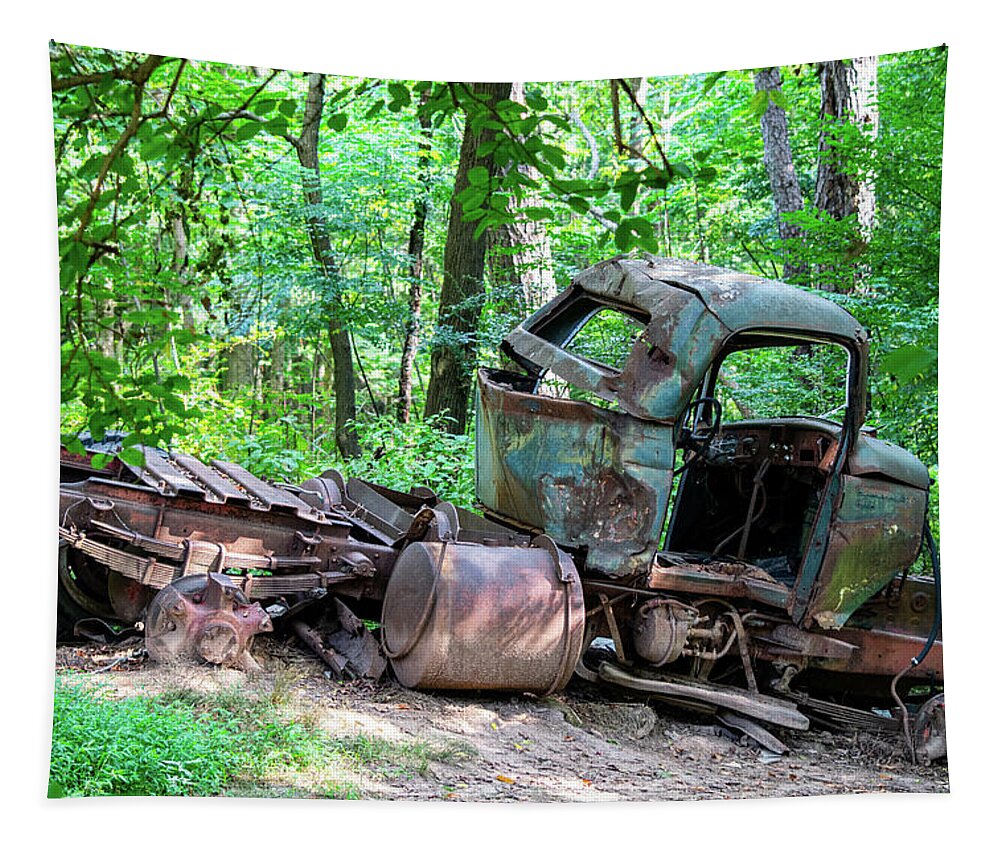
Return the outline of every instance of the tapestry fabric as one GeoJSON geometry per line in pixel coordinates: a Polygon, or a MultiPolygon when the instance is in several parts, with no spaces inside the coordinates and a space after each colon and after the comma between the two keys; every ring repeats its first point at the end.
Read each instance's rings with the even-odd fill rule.
{"type": "Polygon", "coordinates": [[[216,796],[512,802],[663,801],[948,790],[940,594],[937,370],[938,270],[946,47],[711,73],[560,82],[448,82],[337,76],[55,43],[50,45],[59,249],[61,384],[57,649],[49,796],[216,796]]]}

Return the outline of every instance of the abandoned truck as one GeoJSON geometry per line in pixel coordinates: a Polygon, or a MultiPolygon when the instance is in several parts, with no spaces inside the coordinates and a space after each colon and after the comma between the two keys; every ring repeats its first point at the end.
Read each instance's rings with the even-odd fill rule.
{"type": "Polygon", "coordinates": [[[84,632],[97,620],[143,627],[149,656],[254,667],[252,637],[278,627],[295,632],[341,675],[380,676],[388,662],[400,683],[411,688],[507,690],[545,694],[563,689],[573,675],[710,712],[768,746],[781,747],[764,726],[804,729],[813,723],[903,729],[911,753],[927,761],[944,753],[944,702],[938,559],[926,520],[930,480],[926,468],[909,452],[880,440],[864,424],[868,402],[867,333],[849,313],[824,297],[773,281],[679,260],[614,258],[584,271],[558,296],[515,328],[501,345],[507,368],[479,369],[476,404],[476,514],[439,499],[419,484],[406,494],[328,471],[297,486],[265,482],[232,462],[146,448],[139,466],[116,460],[95,475],[87,458],[64,453],[60,504],[60,612],[84,632]],[[935,579],[911,573],[923,546],[927,546],[935,579]],[[361,618],[381,625],[372,633],[361,618]]]}

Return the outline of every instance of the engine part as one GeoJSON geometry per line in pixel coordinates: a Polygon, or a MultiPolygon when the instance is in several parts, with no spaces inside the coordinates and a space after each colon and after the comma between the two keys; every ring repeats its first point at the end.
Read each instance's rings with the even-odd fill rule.
{"type": "Polygon", "coordinates": [[[916,761],[925,766],[935,760],[945,756],[947,752],[945,721],[945,698],[943,693],[930,698],[922,705],[915,719],[912,734],[916,761]]]}
{"type": "Polygon", "coordinates": [[[182,577],[162,589],[153,599],[148,608],[146,626],[146,644],[151,660],[162,663],[197,661],[237,667],[250,671],[259,670],[259,666],[249,652],[253,636],[261,632],[271,632],[273,628],[270,618],[258,603],[251,603],[230,579],[222,574],[209,573],[182,577]]]}
{"type": "Polygon", "coordinates": [[[383,644],[398,680],[406,687],[511,690],[547,694],[562,688],[569,680],[583,648],[585,609],[581,583],[571,558],[552,547],[486,547],[447,541],[414,543],[402,552],[386,589],[383,611],[383,644]]]}
{"type": "Polygon", "coordinates": [[[675,661],[680,657],[688,636],[688,631],[697,619],[697,611],[676,601],[665,599],[654,599],[645,603],[639,608],[633,621],[633,641],[636,652],[640,657],[658,667],[675,661]]]}

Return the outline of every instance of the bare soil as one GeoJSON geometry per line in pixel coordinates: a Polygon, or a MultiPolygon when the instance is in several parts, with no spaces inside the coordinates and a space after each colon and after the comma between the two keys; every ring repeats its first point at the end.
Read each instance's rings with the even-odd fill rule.
{"type": "Polygon", "coordinates": [[[57,649],[57,670],[79,670],[117,695],[152,694],[177,686],[207,691],[238,688],[278,697],[290,716],[316,724],[334,738],[377,743],[386,754],[419,752],[427,756],[421,766],[392,770],[383,762],[369,766],[335,764],[320,772],[264,778],[248,794],[299,797],[337,796],[336,790],[352,790],[352,796],[404,800],[519,801],[647,801],[775,797],[886,792],[949,792],[947,763],[924,767],[910,765],[900,740],[863,733],[775,731],[791,750],[785,757],[772,754],[716,725],[711,716],[692,714],[668,704],[636,700],[611,689],[600,689],[574,679],[561,695],[541,699],[528,695],[425,693],[404,689],[387,676],[381,683],[335,681],[323,665],[293,642],[271,638],[257,642],[254,653],[265,669],[257,674],[203,667],[162,668],[139,656],[120,661],[130,650],[93,645],[57,649]]]}

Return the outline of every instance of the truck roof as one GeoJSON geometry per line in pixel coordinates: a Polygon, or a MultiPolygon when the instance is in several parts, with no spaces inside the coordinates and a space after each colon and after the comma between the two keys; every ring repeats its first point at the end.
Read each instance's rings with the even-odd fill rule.
{"type": "Polygon", "coordinates": [[[649,256],[645,258],[616,257],[583,270],[561,295],[520,324],[506,337],[504,350],[534,375],[549,370],[576,386],[618,404],[628,413],[646,419],[671,421],[679,416],[702,376],[733,334],[759,331],[762,335],[803,339],[814,338],[839,342],[859,353],[860,387],[867,378],[867,334],[859,322],[846,310],[819,294],[784,283],[705,264],[678,259],[649,256]],[[603,303],[639,317],[647,328],[620,371],[612,370],[562,348],[603,303]]]}

